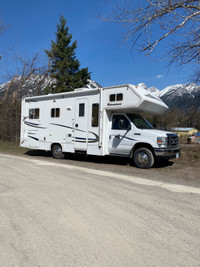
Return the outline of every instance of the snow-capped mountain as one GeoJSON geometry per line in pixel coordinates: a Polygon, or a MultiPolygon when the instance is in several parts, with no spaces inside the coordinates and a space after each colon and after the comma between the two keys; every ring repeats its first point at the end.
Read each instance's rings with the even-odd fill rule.
{"type": "MultiPolygon", "coordinates": [[[[33,74],[28,77],[16,76],[11,80],[1,85],[0,86],[0,99],[4,97],[6,95],[12,96],[17,94],[19,98],[30,96],[41,95],[46,94],[45,89],[55,83],[55,79],[50,78],[52,77],[42,75],[40,74],[33,74]]],[[[93,89],[101,87],[97,82],[88,79],[88,83],[85,87],[89,89],[93,89]]]]}
{"type": "MultiPolygon", "coordinates": [[[[148,88],[143,82],[137,85],[142,87],[146,90],[151,92],[155,94],[159,97],[168,105],[170,109],[176,108],[184,110],[188,110],[194,108],[200,112],[200,86],[194,83],[186,84],[180,84],[169,86],[162,90],[158,90],[156,87],[152,87],[148,88]]],[[[5,96],[16,96],[20,98],[27,96],[31,96],[45,94],[45,88],[52,85],[56,81],[48,76],[44,76],[40,74],[33,74],[28,77],[24,77],[18,76],[14,77],[12,80],[0,85],[0,100],[5,96]]],[[[93,89],[103,87],[96,82],[88,79],[88,83],[85,88],[93,89]]]]}
{"type": "Polygon", "coordinates": [[[183,110],[187,110],[191,107],[196,107],[200,112],[200,88],[197,84],[191,83],[192,84],[188,84],[184,85],[180,84],[174,86],[170,86],[166,88],[159,93],[159,97],[166,103],[167,103],[170,108],[178,108],[183,110]]]}
{"type": "Polygon", "coordinates": [[[138,84],[141,86],[145,89],[155,94],[163,100],[171,109],[176,108],[183,110],[188,110],[192,108],[193,107],[199,111],[200,111],[200,85],[198,85],[194,83],[190,83],[188,84],[180,84],[169,86],[162,90],[161,91],[154,87],[146,88],[148,87],[144,84],[138,84]]]}
{"type": "Polygon", "coordinates": [[[38,74],[36,75],[31,75],[28,77],[16,76],[11,80],[1,85],[0,86],[0,98],[4,97],[6,95],[10,96],[15,95],[17,94],[19,98],[21,98],[25,96],[32,96],[38,94],[43,94],[45,88],[49,86],[54,82],[49,76],[46,77],[42,75],[38,74]]]}

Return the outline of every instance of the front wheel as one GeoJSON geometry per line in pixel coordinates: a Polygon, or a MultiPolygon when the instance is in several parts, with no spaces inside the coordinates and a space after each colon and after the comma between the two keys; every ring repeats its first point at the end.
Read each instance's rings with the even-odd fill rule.
{"type": "Polygon", "coordinates": [[[59,159],[63,159],[64,157],[64,155],[62,151],[62,147],[58,144],[54,144],[56,145],[53,145],[52,150],[52,154],[54,158],[59,159]]]}
{"type": "Polygon", "coordinates": [[[147,169],[152,167],[154,163],[154,158],[153,154],[150,149],[144,148],[139,148],[134,152],[133,157],[134,164],[138,167],[143,169],[147,169]]]}

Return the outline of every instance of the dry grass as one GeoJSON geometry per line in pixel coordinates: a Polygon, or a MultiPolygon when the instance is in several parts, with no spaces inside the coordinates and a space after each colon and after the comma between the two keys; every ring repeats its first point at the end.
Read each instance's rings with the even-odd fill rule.
{"type": "Polygon", "coordinates": [[[14,142],[0,141],[0,152],[12,154],[23,154],[27,152],[29,150],[31,149],[21,148],[18,143],[14,142]]]}
{"type": "Polygon", "coordinates": [[[180,163],[186,165],[195,165],[200,166],[200,144],[182,144],[181,147],[181,155],[180,159],[176,160],[180,163]]]}

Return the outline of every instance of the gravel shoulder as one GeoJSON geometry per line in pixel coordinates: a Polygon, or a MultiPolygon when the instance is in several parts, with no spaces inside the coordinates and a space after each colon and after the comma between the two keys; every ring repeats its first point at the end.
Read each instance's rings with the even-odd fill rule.
{"type": "Polygon", "coordinates": [[[9,144],[9,146],[4,143],[4,147],[0,143],[0,153],[12,154],[24,157],[31,157],[41,159],[48,159],[49,162],[58,162],[62,164],[67,164],[100,170],[109,171],[116,173],[136,176],[144,178],[158,181],[162,181],[164,183],[171,183],[184,185],[196,187],[200,187],[200,145],[196,144],[188,145],[181,145],[181,157],[177,159],[170,160],[166,162],[164,161],[158,161],[151,169],[145,170],[134,167],[131,163],[129,159],[117,157],[101,157],[95,156],[73,155],[74,154],[68,155],[62,160],[57,160],[53,159],[50,152],[41,151],[37,150],[31,150],[19,148],[19,146],[15,144],[9,144]]]}

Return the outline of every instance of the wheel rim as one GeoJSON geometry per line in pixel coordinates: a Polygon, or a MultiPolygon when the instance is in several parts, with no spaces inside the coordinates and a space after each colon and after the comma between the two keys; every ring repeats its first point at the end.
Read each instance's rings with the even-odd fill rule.
{"type": "Polygon", "coordinates": [[[141,152],[137,154],[137,161],[139,165],[144,167],[145,166],[147,165],[149,160],[147,154],[143,153],[145,152],[141,152]]]}
{"type": "Polygon", "coordinates": [[[57,146],[56,148],[55,146],[54,152],[54,156],[57,157],[61,155],[62,154],[62,150],[61,147],[57,146]]]}

